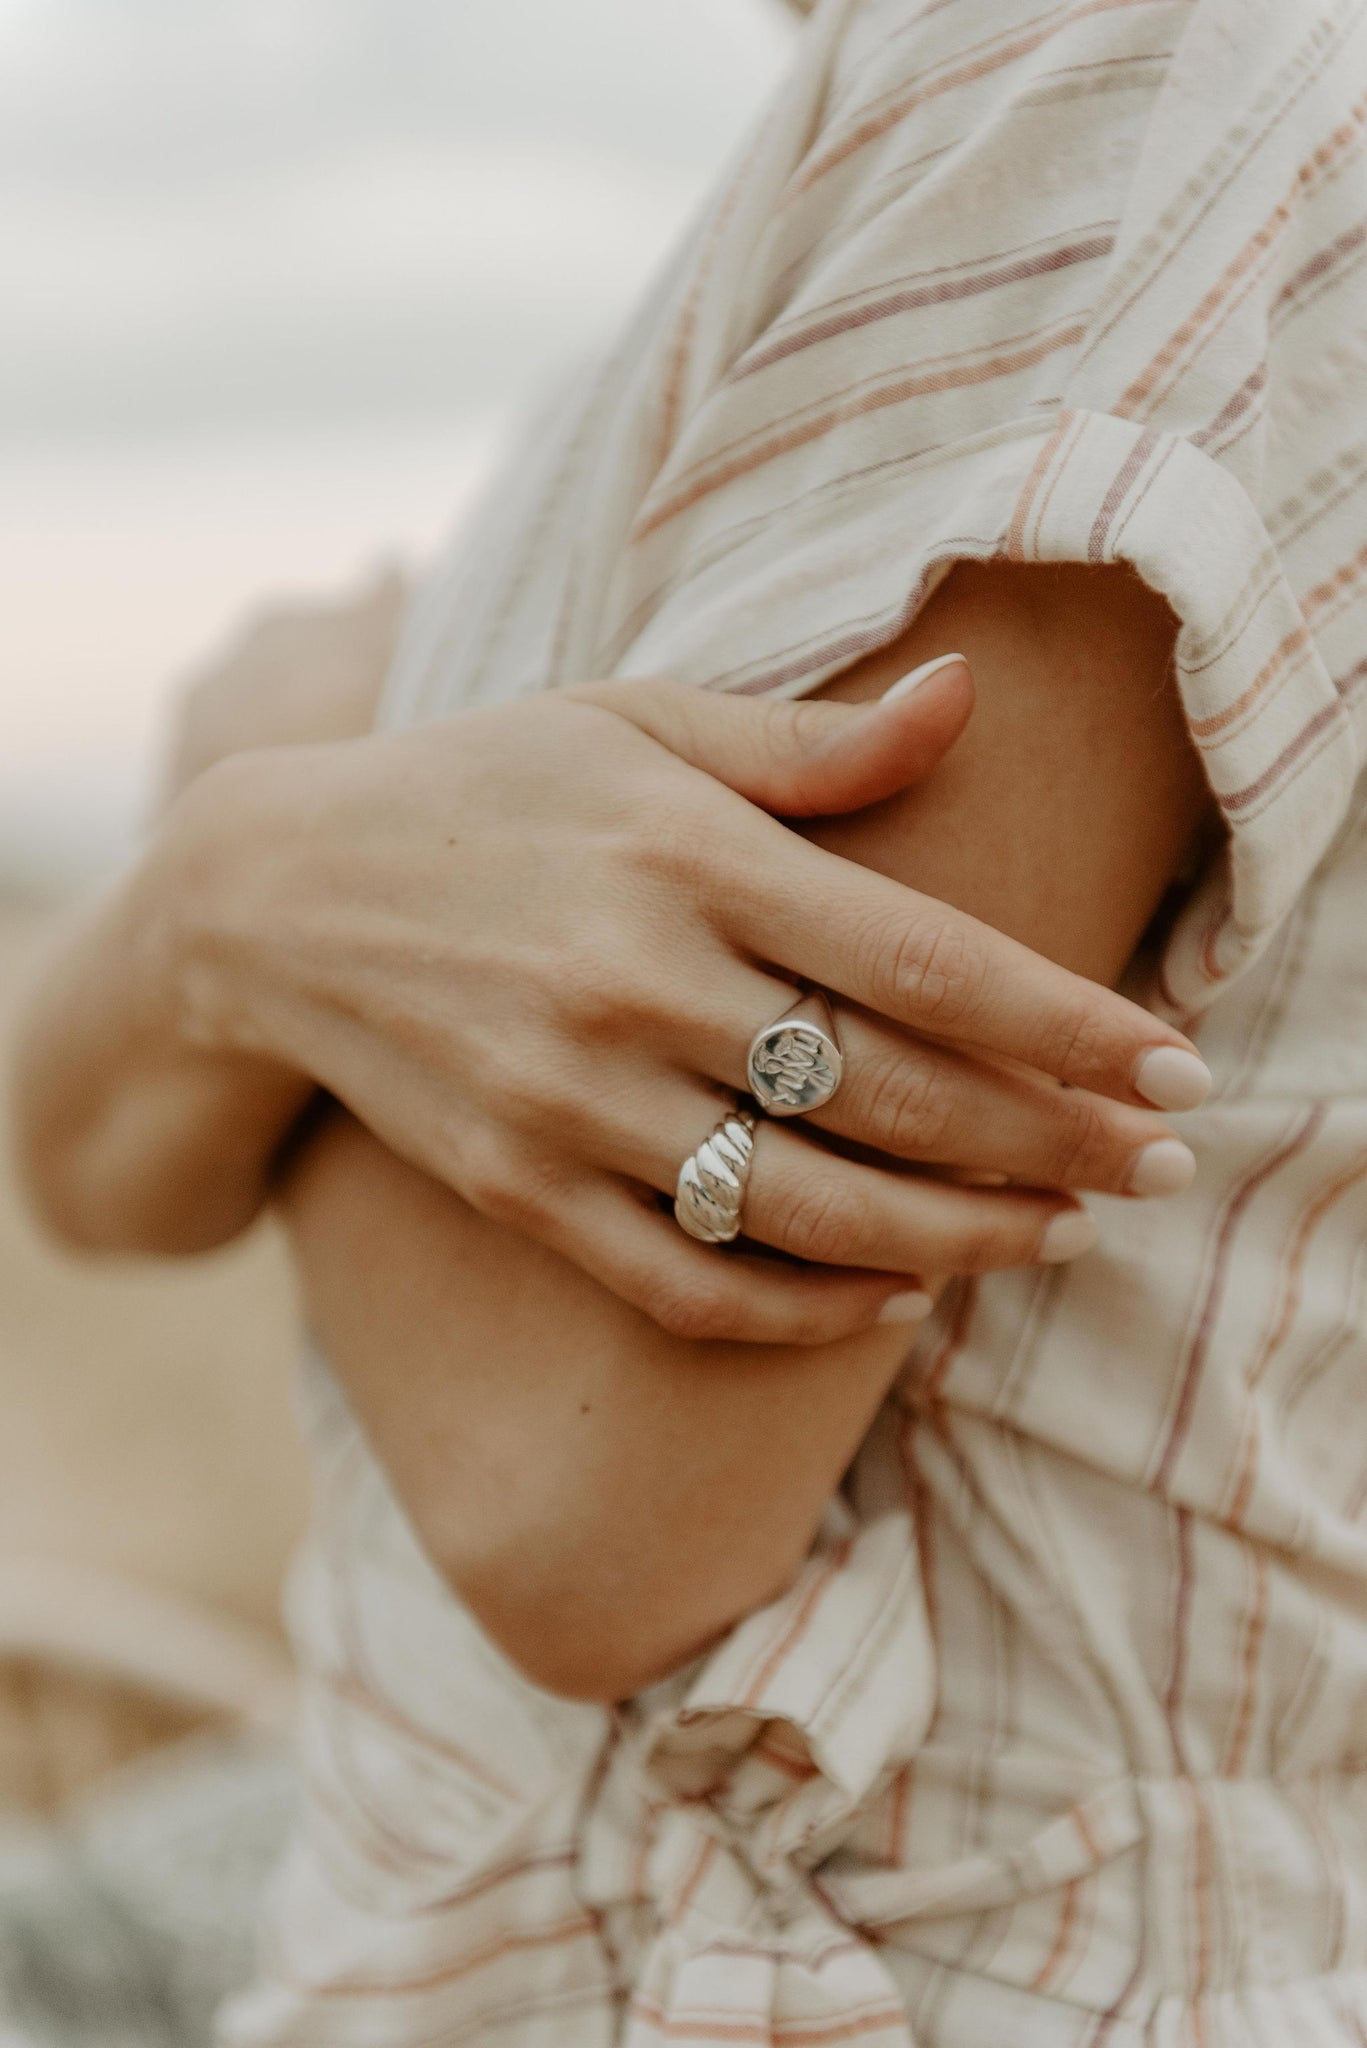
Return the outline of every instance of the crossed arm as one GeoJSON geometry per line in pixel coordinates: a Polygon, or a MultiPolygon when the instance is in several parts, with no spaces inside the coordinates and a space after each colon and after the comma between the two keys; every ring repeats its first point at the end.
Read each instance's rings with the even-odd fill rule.
{"type": "MultiPolygon", "coordinates": [[[[821,1345],[708,1343],[666,1332],[563,1254],[476,1210],[356,1122],[338,1114],[299,1155],[281,1190],[313,1323],[431,1553],[497,1639],[538,1680],[562,1691],[613,1698],[636,1690],[777,1590],[791,1572],[905,1351],[905,1330],[868,1328],[868,1314],[821,1345]]],[[[1119,572],[991,569],[957,572],[903,642],[837,685],[840,696],[874,696],[897,673],[948,644],[963,647],[978,677],[977,713],[936,776],[914,790],[811,832],[823,845],[961,907],[1096,982],[1114,982],[1184,854],[1206,800],[1168,677],[1173,623],[1161,603],[1119,572]]],[[[247,1134],[274,1129],[298,1104],[266,1062],[253,1099],[251,1065],[234,1069],[247,1134]]],[[[225,1178],[231,1188],[264,1169],[248,1145],[225,1178]]]]}

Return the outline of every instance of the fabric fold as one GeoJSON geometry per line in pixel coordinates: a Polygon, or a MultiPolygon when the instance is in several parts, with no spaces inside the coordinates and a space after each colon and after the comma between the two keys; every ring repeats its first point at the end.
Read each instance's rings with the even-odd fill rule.
{"type": "Polygon", "coordinates": [[[621,1895],[630,1872],[650,1931],[634,1974],[627,2047],[737,2039],[760,2043],[873,2041],[881,2048],[911,2048],[901,2002],[873,1943],[840,1918],[815,1873],[848,1835],[863,1807],[914,1754],[928,1727],[935,1697],[934,1666],[913,1529],[902,1512],[860,1526],[838,1505],[803,1570],[783,1598],[746,1620],[699,1669],[631,1707],[585,1834],[580,1883],[586,1902],[605,1914],[634,1902],[621,1895]],[[641,1801],[649,1812],[644,1863],[620,1853],[639,1828],[641,1801]]]}

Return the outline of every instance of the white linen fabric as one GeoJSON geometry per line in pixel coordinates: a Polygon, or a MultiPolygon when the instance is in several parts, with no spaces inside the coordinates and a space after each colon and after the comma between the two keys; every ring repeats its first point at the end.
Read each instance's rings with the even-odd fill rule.
{"type": "Polygon", "coordinates": [[[801,694],[895,637],[956,560],[1128,562],[1174,606],[1181,696],[1228,834],[1140,982],[1143,997],[1197,1031],[1218,1088],[1190,1126],[1202,1173],[1188,1195],[1157,1206],[1099,1202],[1100,1248],[1072,1269],[999,1275],[954,1290],[918,1343],[799,1582],[698,1667],[614,1714],[546,1699],[498,1658],[431,1570],[323,1370],[312,1379],[322,1498],[293,1599],[307,1688],[308,1824],[285,1871],[263,1980],[224,2025],[237,2048],[300,2044],[862,2048],[1363,2048],[1367,2027],[1367,823],[1358,783],[1367,709],[1367,0],[821,0],[760,129],[606,368],[535,435],[415,611],[385,712],[397,726],[591,676],[664,672],[712,689],[801,694]]]}

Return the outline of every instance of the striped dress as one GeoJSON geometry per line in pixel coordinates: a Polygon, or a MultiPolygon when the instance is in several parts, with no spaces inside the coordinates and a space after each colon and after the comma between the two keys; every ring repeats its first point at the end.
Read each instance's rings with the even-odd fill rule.
{"type": "Polygon", "coordinates": [[[696,1666],[615,1713],[546,1698],[510,1671],[435,1577],[322,1368],[310,1383],[321,1500],[292,1600],[305,1677],[306,1824],[282,1877],[260,1986],[224,2022],[236,2047],[501,2048],[1350,2048],[1367,2044],[1367,809],[1357,791],[1367,705],[1367,0],[820,0],[761,125],[606,367],[539,426],[415,611],[387,704],[395,726],[588,676],[661,672],[733,692],[802,694],[898,635],[956,560],[1129,562],[1177,612],[1180,692],[1228,832],[1137,987],[1196,1032],[1218,1087],[1189,1129],[1202,1172],[1187,1196],[1155,1206],[1100,1201],[1101,1245],[1078,1265],[959,1285],[924,1330],[796,1584],[696,1666]]]}

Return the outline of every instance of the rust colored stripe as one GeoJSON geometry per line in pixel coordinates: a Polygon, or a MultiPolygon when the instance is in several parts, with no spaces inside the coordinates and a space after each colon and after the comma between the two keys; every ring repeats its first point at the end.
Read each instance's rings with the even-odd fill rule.
{"type": "Polygon", "coordinates": [[[1221,795],[1221,808],[1231,815],[1245,809],[1275,785],[1294,762],[1326,728],[1344,717],[1342,702],[1337,701],[1326,706],[1308,722],[1263,774],[1242,789],[1221,795]]]}
{"type": "Polygon", "coordinates": [[[1238,137],[1241,147],[1217,165],[1219,174],[1215,183],[1196,181],[1188,191],[1189,205],[1195,208],[1158,263],[1127,294],[1092,335],[1089,353],[1099,348],[1144,299],[1154,292],[1162,277],[1183,254],[1195,230],[1218,211],[1230,190],[1246,177],[1249,164],[1305,96],[1314,91],[1320,77],[1355,24],[1351,20],[1341,25],[1341,33],[1319,53],[1313,66],[1303,65],[1298,52],[1278,75],[1278,86],[1285,86],[1287,96],[1261,129],[1243,131],[1238,137]]]}
{"type": "Polygon", "coordinates": [[[1196,1944],[1191,2011],[1194,2039],[1198,2048],[1204,2048],[1208,2038],[1204,2002],[1210,1987],[1214,1931],[1213,1879],[1214,1875],[1214,1843],[1212,1826],[1203,1791],[1194,1783],[1188,1783],[1187,1792],[1195,1810],[1193,1870],[1193,1900],[1196,1944]]]}
{"type": "Polygon", "coordinates": [[[1294,216],[1297,209],[1343,154],[1361,141],[1363,121],[1367,116],[1366,96],[1355,104],[1349,117],[1298,168],[1282,198],[1144,370],[1122,394],[1114,410],[1130,417],[1155,397],[1163,381],[1194,348],[1203,335],[1208,343],[1224,322],[1218,317],[1233,292],[1260,260],[1270,255],[1294,216]]]}
{"type": "Polygon", "coordinates": [[[1002,353],[974,365],[908,377],[845,400],[764,440],[756,447],[719,462],[694,483],[681,489],[638,522],[632,537],[639,543],[722,488],[821,438],[835,428],[915,398],[974,387],[1021,371],[1082,340],[1086,324],[1074,321],[1042,339],[1002,353]]]}
{"type": "Polygon", "coordinates": [[[1309,286],[1321,282],[1344,262],[1367,246],[1367,219],[1338,235],[1334,241],[1308,261],[1288,280],[1273,302],[1271,313],[1273,317],[1296,301],[1309,286]]]}
{"type": "Polygon", "coordinates": [[[1199,740],[1213,737],[1235,722],[1254,705],[1295,656],[1311,645],[1311,635],[1303,624],[1295,627],[1283,640],[1239,697],[1219,712],[1208,717],[1189,721],[1191,733],[1199,740]]]}
{"type": "Polygon", "coordinates": [[[1257,1692],[1257,1672],[1266,1633],[1270,1598],[1270,1581],[1266,1557],[1255,1547],[1251,1552],[1254,1578],[1254,1593],[1245,1629],[1241,1673],[1242,1684],[1240,1706],[1223,1765],[1223,1775],[1231,1778],[1240,1776],[1246,1765],[1255,1713],[1257,1692]]]}
{"type": "MultiPolygon", "coordinates": [[[[1266,1333],[1246,1380],[1247,1393],[1252,1396],[1264,1378],[1274,1356],[1280,1350],[1293,1326],[1301,1304],[1305,1264],[1313,1235],[1329,1211],[1367,1175],[1367,1155],[1333,1178],[1309,1201],[1299,1220],[1284,1260],[1279,1311],[1273,1327],[1266,1333]]],[[[1241,1530],[1256,1477],[1262,1435],[1256,1406],[1250,1405],[1241,1453],[1238,1480],[1226,1520],[1236,1529],[1241,1530]]]]}
{"type": "Polygon", "coordinates": [[[791,1651],[802,1638],[824,1594],[846,1563],[853,1543],[847,1539],[831,1552],[821,1571],[815,1574],[792,1620],[766,1656],[736,1705],[744,1709],[752,1709],[757,1706],[765,1690],[791,1651]]]}
{"type": "Polygon", "coordinates": [[[1083,1879],[1077,1878],[1069,1882],[1065,1888],[1056,1935],[1048,1955],[1028,1988],[1032,1991],[1041,1994],[1049,1989],[1062,1966],[1071,1944],[1083,1879]]]}
{"type": "Polygon", "coordinates": [[[1146,1950],[1142,1930],[1139,1950],[1130,1974],[1123,1988],[1111,2006],[1099,2017],[1095,2027],[1084,2048],[1105,2048],[1127,2008],[1135,1997],[1144,1974],[1146,1959],[1146,1950]]]}
{"type": "Polygon", "coordinates": [[[966,277],[923,284],[906,284],[858,308],[842,312],[829,311],[805,327],[781,337],[738,364],[731,381],[738,382],[825,341],[909,312],[966,299],[998,288],[1062,270],[1109,255],[1115,244],[1115,233],[1106,231],[1036,256],[995,259],[995,268],[966,277]]]}
{"type": "Polygon", "coordinates": [[[1194,1564],[1191,1511],[1178,1505],[1174,1510],[1178,1543],[1178,1571],[1173,1612],[1171,1665],[1164,1697],[1164,1706],[1175,1763],[1179,1772],[1186,1774],[1189,1770],[1180,1724],[1182,1697],[1185,1687],[1188,1633],[1194,1584],[1194,1564]]]}
{"type": "Polygon", "coordinates": [[[690,2014],[670,2015],[654,2001],[638,2000],[633,2004],[632,2013],[654,2029],[661,2039],[713,2043],[758,2044],[758,2048],[838,2048],[838,2044],[857,2041],[894,2026],[905,2032],[908,2017],[902,2005],[851,2012],[846,2018],[835,2015],[816,2026],[793,2026],[762,2017],[751,2019],[713,2019],[690,2014]]]}
{"type": "Polygon", "coordinates": [[[417,1750],[451,1765],[503,1798],[514,1800],[521,1796],[472,1752],[458,1745],[449,1737],[440,1736],[412,1721],[399,1710],[388,1697],[375,1691],[358,1675],[344,1671],[324,1676],[319,1683],[340,1701],[387,1727],[417,1750]]]}
{"type": "Polygon", "coordinates": [[[452,1962],[422,1975],[409,1978],[341,1978],[313,1983],[296,1980],[292,1988],[320,1999],[340,2000],[387,1996],[416,1996],[451,1985],[488,1968],[511,1955],[564,1945],[597,1934],[593,1920],[586,1915],[580,1914],[545,1927],[509,1933],[452,1962]]]}
{"type": "Polygon", "coordinates": [[[1205,448],[1226,431],[1248,411],[1266,388],[1268,379],[1268,365],[1265,359],[1251,373],[1208,425],[1191,436],[1193,445],[1205,448]]]}
{"type": "Polygon", "coordinates": [[[1090,564],[1101,564],[1105,559],[1106,543],[1112,523],[1120,507],[1158,443],[1158,435],[1151,429],[1147,429],[1136,440],[1106,494],[1089,537],[1087,555],[1090,564]]]}
{"type": "Polygon", "coordinates": [[[1153,1489],[1161,1493],[1166,1491],[1189,1428],[1198,1386],[1225,1291],[1234,1241],[1246,1211],[1261,1188],[1315,1138],[1324,1120],[1324,1106],[1316,1102],[1299,1117],[1288,1137],[1280,1143],[1234,1187],[1227,1201],[1219,1228],[1212,1270],[1194,1337],[1189,1349],[1174,1417],[1152,1480],[1153,1489]]]}
{"type": "Polygon", "coordinates": [[[1042,446],[1017,500],[1006,537],[1006,555],[1015,562],[1024,559],[1025,537],[1031,513],[1043,479],[1055,458],[1066,435],[1074,423],[1074,415],[1066,411],[1061,413],[1052,433],[1042,446]]]}
{"type": "Polygon", "coordinates": [[[1083,20],[1134,6],[1150,4],[1150,0],[1086,0],[1083,5],[1058,13],[996,48],[981,46],[981,53],[930,80],[923,80],[900,92],[876,113],[871,112],[849,135],[816,158],[794,188],[794,197],[811,189],[821,179],[900,124],[911,113],[936,98],[977,81],[1038,50],[1063,31],[1083,20]]]}

